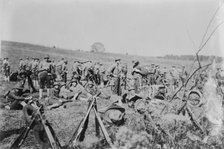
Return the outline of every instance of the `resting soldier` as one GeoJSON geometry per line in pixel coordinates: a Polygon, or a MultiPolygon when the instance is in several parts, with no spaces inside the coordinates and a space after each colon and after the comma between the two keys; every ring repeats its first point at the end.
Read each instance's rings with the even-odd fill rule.
{"type": "Polygon", "coordinates": [[[39,99],[42,99],[43,95],[43,90],[46,86],[47,90],[47,97],[51,96],[50,95],[50,93],[52,74],[51,75],[52,67],[51,62],[49,60],[49,56],[45,56],[44,59],[45,60],[41,62],[39,66],[39,70],[38,77],[40,89],[39,90],[39,99]]]}
{"type": "Polygon", "coordinates": [[[23,86],[18,86],[20,87],[16,87],[11,90],[7,92],[6,93],[4,96],[5,97],[7,101],[6,101],[7,103],[5,107],[6,109],[17,110],[22,110],[23,106],[22,100],[23,102],[29,94],[29,91],[27,90],[24,91],[24,90],[23,86]]]}

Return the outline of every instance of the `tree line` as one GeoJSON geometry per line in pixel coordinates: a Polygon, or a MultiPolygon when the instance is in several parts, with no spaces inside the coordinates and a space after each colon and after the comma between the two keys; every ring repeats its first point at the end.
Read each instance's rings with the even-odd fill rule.
{"type": "MultiPolygon", "coordinates": [[[[196,57],[194,56],[196,55],[174,55],[170,54],[172,55],[159,56],[158,58],[168,59],[177,60],[185,60],[194,61],[196,57]]],[[[210,56],[200,55],[199,58],[200,61],[206,61],[210,59],[214,59],[217,61],[215,62],[220,62],[224,61],[224,57],[216,56],[210,56]]]]}

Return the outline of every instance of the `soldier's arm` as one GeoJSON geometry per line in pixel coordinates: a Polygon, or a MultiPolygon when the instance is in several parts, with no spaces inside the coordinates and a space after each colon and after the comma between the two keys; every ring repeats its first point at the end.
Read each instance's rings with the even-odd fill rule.
{"type": "Polygon", "coordinates": [[[15,93],[10,93],[8,96],[9,98],[20,101],[24,101],[25,99],[25,97],[21,97],[14,94],[15,93]]]}

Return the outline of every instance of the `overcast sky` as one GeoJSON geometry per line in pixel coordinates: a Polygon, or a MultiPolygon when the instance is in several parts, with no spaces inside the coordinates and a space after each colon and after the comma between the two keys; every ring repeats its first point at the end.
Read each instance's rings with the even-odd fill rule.
{"type": "MultiPolygon", "coordinates": [[[[90,50],[90,46],[95,42],[102,42],[108,52],[135,54],[149,56],[158,56],[168,54],[194,54],[199,45],[208,23],[217,8],[221,3],[222,0],[0,0],[2,5],[1,18],[1,39],[14,41],[25,42],[49,46],[55,45],[60,48],[90,50]]],[[[221,51],[224,51],[224,25],[222,25],[209,42],[201,54],[210,55],[220,55],[221,51]]],[[[215,26],[224,20],[224,5],[220,10],[209,31],[209,34],[215,26]]]]}

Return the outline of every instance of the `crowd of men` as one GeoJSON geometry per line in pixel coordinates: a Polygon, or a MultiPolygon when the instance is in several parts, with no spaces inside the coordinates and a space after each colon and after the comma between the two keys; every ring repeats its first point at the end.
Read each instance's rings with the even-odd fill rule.
{"type": "MultiPolygon", "coordinates": [[[[127,64],[122,64],[122,59],[115,59],[113,64],[106,68],[105,65],[99,62],[94,62],[90,60],[80,62],[82,61],[75,60],[72,65],[71,69],[68,68],[68,61],[63,58],[59,59],[57,62],[50,59],[49,54],[40,61],[40,59],[35,57],[29,58],[28,56],[26,59],[20,58],[20,60],[16,77],[20,79],[21,85],[17,89],[19,90],[24,87],[27,81],[30,93],[34,93],[38,91],[37,88],[39,88],[39,99],[43,99],[43,92],[45,88],[47,92],[47,98],[53,95],[59,99],[58,88],[65,86],[68,91],[65,91],[67,95],[71,90],[69,87],[80,85],[84,86],[83,82],[87,82],[93,86],[98,86],[96,87],[103,88],[110,87],[113,93],[121,97],[123,90],[134,90],[135,93],[139,93],[142,87],[147,86],[158,86],[159,93],[164,95],[165,93],[174,91],[186,82],[186,80],[189,76],[189,74],[184,66],[177,68],[176,66],[172,66],[172,68],[160,67],[162,66],[154,64],[148,65],[143,65],[138,61],[132,61],[132,66],[131,71],[129,76],[128,73],[128,68],[127,64]],[[68,74],[70,79],[68,81],[68,74]],[[58,95],[54,94],[57,93],[58,95]]],[[[206,70],[202,70],[194,77],[191,89],[201,90],[205,81],[206,83],[207,74],[206,70]]],[[[8,58],[4,58],[2,65],[2,71],[4,75],[4,80],[9,82],[10,78],[10,66],[8,58]]],[[[218,80],[222,80],[223,78],[223,70],[219,68],[217,70],[216,76],[218,80]]],[[[224,83],[221,81],[220,86],[224,83]]],[[[68,96],[64,97],[68,99],[68,96]]],[[[70,98],[74,97],[74,93],[72,97],[70,98]]]]}

